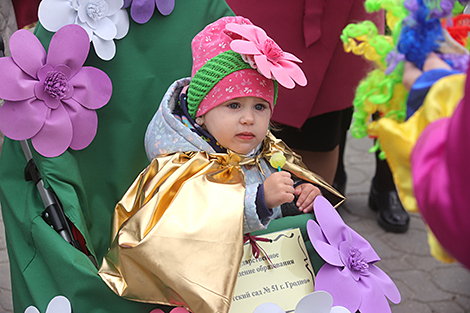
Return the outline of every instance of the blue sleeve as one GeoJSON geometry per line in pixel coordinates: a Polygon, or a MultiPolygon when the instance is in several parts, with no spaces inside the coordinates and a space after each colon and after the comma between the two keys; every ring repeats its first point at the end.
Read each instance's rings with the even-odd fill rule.
{"type": "Polygon", "coordinates": [[[453,74],[457,74],[462,73],[455,70],[439,69],[434,69],[436,70],[427,71],[422,74],[416,81],[413,85],[409,93],[407,101],[407,110],[406,119],[412,116],[419,108],[422,104],[429,90],[436,81],[442,78],[453,74]]]}
{"type": "Polygon", "coordinates": [[[268,208],[265,202],[263,184],[260,184],[258,188],[255,202],[256,204],[256,209],[259,219],[262,221],[266,219],[271,217],[273,215],[273,211],[268,208]]]}

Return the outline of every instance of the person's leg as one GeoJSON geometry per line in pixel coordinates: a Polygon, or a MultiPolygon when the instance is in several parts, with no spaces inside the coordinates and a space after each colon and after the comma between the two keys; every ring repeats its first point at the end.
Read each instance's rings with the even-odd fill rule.
{"type": "Polygon", "coordinates": [[[327,182],[331,185],[333,182],[335,176],[339,153],[339,144],[333,150],[324,152],[320,152],[301,150],[293,150],[297,153],[302,156],[302,160],[307,167],[313,172],[319,175],[327,182]]]}
{"type": "Polygon", "coordinates": [[[344,110],[331,112],[316,116],[308,119],[300,129],[284,125],[280,125],[278,130],[274,131],[273,134],[281,139],[298,154],[301,156],[304,163],[311,171],[321,176],[327,183],[332,184],[335,176],[340,147],[340,141],[349,126],[350,120],[350,114],[352,114],[352,107],[344,110]],[[342,126],[348,123],[347,127],[342,126]]]}
{"type": "Polygon", "coordinates": [[[345,196],[347,179],[347,175],[344,164],[344,156],[346,144],[347,134],[352,120],[353,108],[351,107],[345,111],[343,118],[342,128],[342,132],[339,144],[338,160],[336,168],[336,172],[332,186],[337,190],[343,195],[345,196]]]}
{"type": "Polygon", "coordinates": [[[371,187],[369,197],[369,205],[373,210],[377,211],[377,220],[379,225],[385,230],[390,232],[401,233],[406,232],[409,227],[409,216],[403,207],[397,193],[396,187],[394,183],[391,171],[386,160],[381,160],[378,156],[378,152],[376,152],[376,171],[371,183],[371,187]]]}

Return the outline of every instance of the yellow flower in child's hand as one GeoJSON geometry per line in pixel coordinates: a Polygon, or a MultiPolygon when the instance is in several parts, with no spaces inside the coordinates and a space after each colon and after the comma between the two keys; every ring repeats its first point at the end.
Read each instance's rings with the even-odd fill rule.
{"type": "Polygon", "coordinates": [[[270,160],[270,163],[272,167],[277,168],[280,170],[284,165],[286,161],[286,159],[283,153],[281,152],[275,152],[272,156],[270,160]]]}

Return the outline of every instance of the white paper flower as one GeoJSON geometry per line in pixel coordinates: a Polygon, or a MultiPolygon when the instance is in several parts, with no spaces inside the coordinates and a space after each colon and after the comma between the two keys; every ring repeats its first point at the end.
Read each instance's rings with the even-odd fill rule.
{"type": "Polygon", "coordinates": [[[81,26],[86,30],[98,56],[104,60],[109,60],[114,57],[116,50],[114,39],[121,39],[126,35],[129,29],[129,19],[127,11],[122,8],[124,0],[43,0],[40,4],[38,13],[39,21],[48,31],[55,32],[65,25],[72,24],[77,24],[81,26]]]}
{"type": "MultiPolygon", "coordinates": [[[[45,313],[70,313],[72,312],[70,303],[68,299],[66,297],[62,296],[56,296],[50,301],[48,305],[45,313]]],[[[37,308],[33,306],[29,306],[25,311],[24,313],[40,313],[40,312],[37,308]]]]}
{"type": "MultiPolygon", "coordinates": [[[[333,306],[333,299],[331,295],[327,292],[323,291],[316,291],[303,297],[297,304],[295,309],[295,313],[351,313],[349,310],[341,306],[333,306]]],[[[283,309],[276,304],[272,303],[264,303],[256,308],[253,313],[286,313],[283,309]]]]}

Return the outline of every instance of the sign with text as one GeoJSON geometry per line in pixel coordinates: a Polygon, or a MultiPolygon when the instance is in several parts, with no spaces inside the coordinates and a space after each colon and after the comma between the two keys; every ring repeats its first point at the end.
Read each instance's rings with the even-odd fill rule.
{"type": "Polygon", "coordinates": [[[287,312],[294,312],[295,306],[302,297],[314,291],[314,272],[299,228],[282,231],[258,236],[260,237],[270,239],[270,243],[259,240],[255,241],[261,247],[259,258],[254,258],[251,244],[247,241],[244,246],[244,253],[239,272],[231,307],[229,313],[252,313],[256,307],[263,303],[270,302],[277,304],[287,312]]]}

